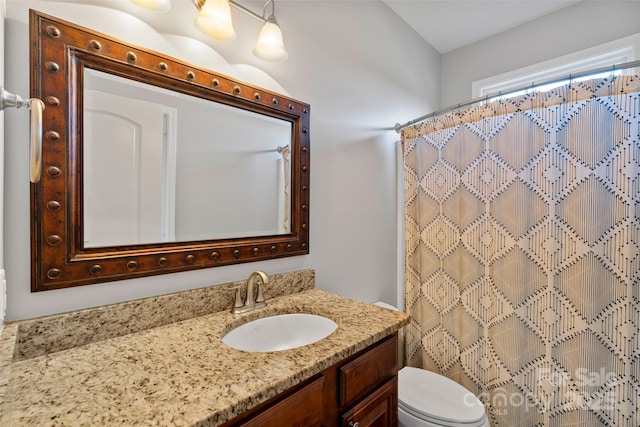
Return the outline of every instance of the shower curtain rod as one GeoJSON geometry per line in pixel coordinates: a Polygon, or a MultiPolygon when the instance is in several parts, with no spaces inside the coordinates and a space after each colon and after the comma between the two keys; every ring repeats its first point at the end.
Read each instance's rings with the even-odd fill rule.
{"type": "Polygon", "coordinates": [[[499,92],[472,99],[468,101],[450,106],[419,117],[402,124],[396,123],[395,128],[396,132],[400,133],[403,128],[419,123],[426,120],[455,110],[482,102],[498,96],[502,96],[529,89],[559,82],[569,79],[578,78],[609,71],[613,71],[637,67],[640,67],[640,60],[628,62],[605,67],[592,69],[575,74],[569,74],[560,78],[556,78],[538,83],[532,83],[528,85],[515,88],[505,92],[499,91],[499,92]]]}

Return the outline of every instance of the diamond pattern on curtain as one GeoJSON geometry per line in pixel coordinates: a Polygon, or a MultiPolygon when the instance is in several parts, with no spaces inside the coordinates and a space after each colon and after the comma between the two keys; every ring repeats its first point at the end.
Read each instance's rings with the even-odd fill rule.
{"type": "Polygon", "coordinates": [[[413,317],[405,332],[405,355],[407,364],[435,371],[460,383],[481,397],[494,426],[524,426],[607,425],[640,427],[640,78],[639,74],[585,81],[446,114],[403,130],[406,202],[405,310],[413,317]]]}

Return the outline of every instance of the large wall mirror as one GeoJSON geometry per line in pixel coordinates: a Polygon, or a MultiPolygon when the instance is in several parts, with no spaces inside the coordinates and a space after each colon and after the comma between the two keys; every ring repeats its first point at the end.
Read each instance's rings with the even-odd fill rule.
{"type": "Polygon", "coordinates": [[[42,180],[31,187],[32,231],[32,292],[304,254],[309,253],[309,104],[248,84],[32,10],[30,14],[31,96],[44,99],[42,158],[42,180]]]}

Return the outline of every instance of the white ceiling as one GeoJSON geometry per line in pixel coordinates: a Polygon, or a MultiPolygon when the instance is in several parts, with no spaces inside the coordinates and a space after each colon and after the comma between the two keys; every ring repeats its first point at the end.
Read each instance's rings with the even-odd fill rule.
{"type": "Polygon", "coordinates": [[[492,1],[478,0],[382,0],[387,5],[440,53],[445,53],[478,41],[581,1],[579,0],[496,0],[492,1]]]}

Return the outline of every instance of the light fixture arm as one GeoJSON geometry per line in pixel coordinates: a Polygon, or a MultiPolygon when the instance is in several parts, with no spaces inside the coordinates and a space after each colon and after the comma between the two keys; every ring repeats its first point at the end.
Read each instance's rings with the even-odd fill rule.
{"type": "MultiPolygon", "coordinates": [[[[239,10],[260,21],[264,23],[267,20],[264,18],[264,14],[263,12],[263,16],[261,16],[242,5],[232,0],[229,0],[229,3],[233,6],[239,10]]],[[[267,1],[271,1],[273,0],[269,0],[267,1]]]]}
{"type": "MultiPolygon", "coordinates": [[[[232,0],[229,0],[229,4],[234,7],[252,17],[264,23],[268,21],[264,16],[264,11],[266,8],[268,3],[271,2],[273,5],[273,0],[267,0],[264,7],[263,12],[263,17],[242,5],[232,0]]],[[[206,0],[192,0],[192,2],[197,9],[201,10],[206,0]]],[[[272,11],[274,10],[272,7],[272,11]]]]}
{"type": "Polygon", "coordinates": [[[263,20],[265,20],[266,12],[266,10],[269,4],[271,4],[271,14],[269,15],[269,19],[273,16],[275,20],[275,1],[273,0],[266,0],[264,5],[263,8],[263,12],[262,16],[263,20]]]}

